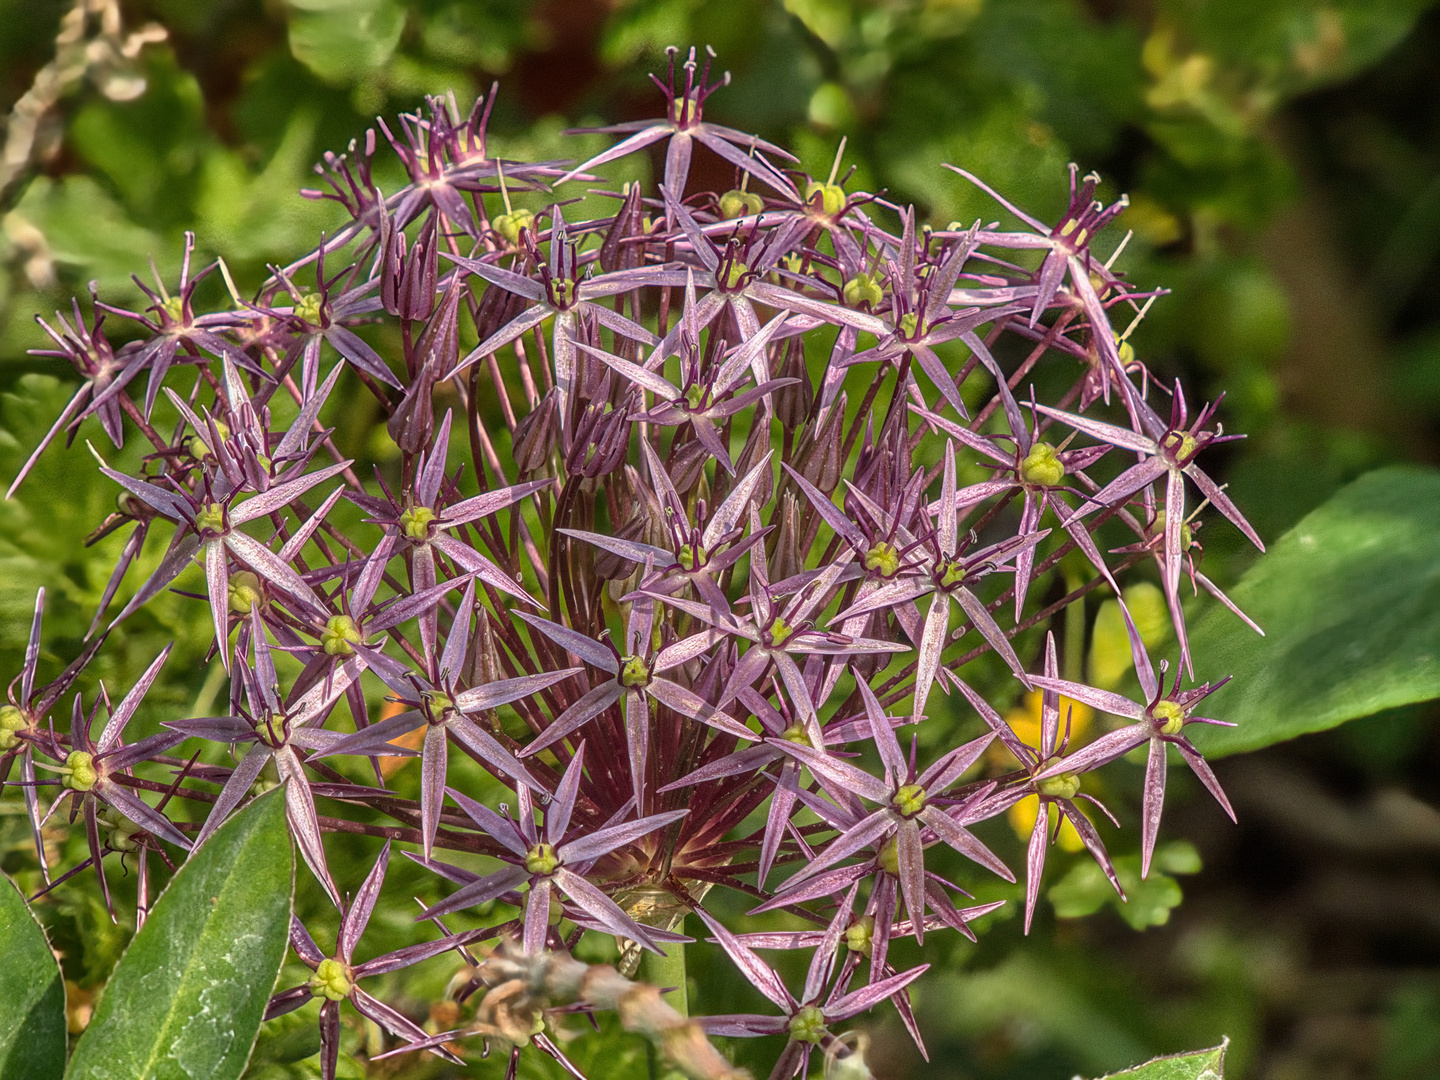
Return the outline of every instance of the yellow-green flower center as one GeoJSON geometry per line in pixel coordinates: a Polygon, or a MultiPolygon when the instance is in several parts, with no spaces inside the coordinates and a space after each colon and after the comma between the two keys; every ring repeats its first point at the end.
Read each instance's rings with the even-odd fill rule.
{"type": "Polygon", "coordinates": [[[572,306],[576,299],[576,283],[568,279],[552,280],[551,289],[555,304],[558,308],[566,309],[572,306]]]}
{"type": "Polygon", "coordinates": [[[518,246],[521,229],[529,229],[533,231],[534,215],[529,209],[515,209],[498,216],[492,220],[492,226],[495,232],[499,235],[511,246],[518,246]]]}
{"type": "Polygon", "coordinates": [[[94,788],[99,779],[99,773],[93,763],[93,755],[86,751],[73,751],[67,756],[62,785],[76,791],[87,792],[94,788]]]}
{"type": "Polygon", "coordinates": [[[198,532],[205,534],[219,535],[225,531],[225,513],[223,505],[216,503],[205,503],[196,515],[196,527],[198,532]]]}
{"type": "Polygon", "coordinates": [[[846,209],[847,197],[842,187],[838,184],[821,182],[812,180],[807,185],[805,193],[805,202],[814,207],[816,194],[820,195],[820,208],[825,216],[834,219],[846,209]]]}
{"type": "Polygon", "coordinates": [[[323,301],[321,295],[317,293],[307,293],[295,302],[293,309],[295,315],[311,325],[319,326],[321,322],[321,310],[323,301]]]}
{"type": "Polygon", "coordinates": [[[619,680],[622,686],[635,688],[647,686],[651,677],[651,669],[643,657],[639,655],[631,655],[623,658],[620,665],[619,680]]]}
{"type": "Polygon", "coordinates": [[[826,1035],[826,1024],[823,1012],[818,1006],[804,1006],[790,1019],[788,1027],[791,1040],[818,1044],[826,1035]]]}
{"type": "Polygon", "coordinates": [[[698,384],[692,384],[686,391],[684,397],[685,402],[688,408],[692,410],[699,410],[704,402],[705,394],[704,388],[698,384]]]}
{"type": "Polygon", "coordinates": [[[846,929],[844,936],[845,945],[850,951],[860,953],[867,956],[871,955],[875,921],[872,916],[864,916],[846,929]]]}
{"type": "Polygon", "coordinates": [[[877,862],[882,870],[892,875],[898,875],[898,842],[896,837],[892,836],[880,849],[877,856],[877,862]]]}
{"type": "Polygon", "coordinates": [[[899,322],[899,328],[903,337],[907,339],[913,339],[917,336],[917,332],[919,325],[919,318],[917,314],[913,312],[907,312],[901,318],[899,322]]]}
{"type": "Polygon", "coordinates": [[[677,554],[677,563],[686,571],[693,571],[702,566],[708,561],[708,554],[702,546],[686,544],[681,546],[677,554]]]}
{"type": "Polygon", "coordinates": [[[1054,447],[1042,441],[1035,443],[1021,463],[1021,475],[1026,483],[1048,487],[1058,485],[1066,474],[1065,467],[1054,447]]]}
{"type": "Polygon", "coordinates": [[[399,522],[403,533],[409,539],[416,542],[423,542],[429,538],[432,523],[436,517],[435,512],[430,507],[419,506],[406,509],[400,516],[399,522]]]}
{"type": "Polygon", "coordinates": [[[111,849],[121,852],[130,852],[138,849],[139,845],[133,838],[141,830],[139,826],[115,810],[108,810],[101,813],[99,824],[110,833],[107,842],[111,849]]]}
{"type": "Polygon", "coordinates": [[[1040,795],[1055,798],[1071,799],[1077,794],[1081,786],[1081,780],[1079,774],[1072,772],[1066,772],[1061,774],[1041,780],[1036,783],[1036,788],[1040,795]]]}
{"type": "Polygon", "coordinates": [[[900,558],[899,553],[895,546],[884,541],[879,541],[868,550],[864,557],[864,566],[866,570],[875,573],[884,578],[892,577],[898,572],[900,565],[900,558]]]}
{"type": "Polygon", "coordinates": [[[456,711],[456,705],[454,699],[445,692],[436,690],[423,691],[421,697],[425,702],[430,720],[434,723],[441,723],[445,721],[448,713],[456,711]]]}
{"type": "Polygon", "coordinates": [[[555,848],[549,843],[541,842],[530,848],[525,858],[525,868],[530,874],[545,876],[553,874],[560,864],[560,860],[556,853],[555,848]]]}
{"type": "Polygon", "coordinates": [[[883,291],[872,275],[862,272],[846,282],[843,288],[843,298],[846,306],[857,307],[863,302],[873,308],[879,305],[883,300],[883,291]]]}
{"type": "Polygon", "coordinates": [[[749,273],[749,267],[743,262],[737,259],[732,259],[726,270],[724,282],[724,288],[728,290],[735,290],[741,287],[744,280],[749,273]]]}
{"type": "Polygon", "coordinates": [[[259,577],[250,571],[238,571],[229,577],[228,586],[229,610],[238,614],[248,614],[254,606],[265,603],[259,577]]]}
{"type": "Polygon", "coordinates": [[[912,817],[919,813],[926,807],[926,793],[924,788],[917,784],[909,784],[901,787],[894,796],[892,802],[901,815],[907,818],[912,817]]]}
{"type": "Polygon", "coordinates": [[[163,311],[173,322],[182,322],[184,310],[182,297],[177,296],[167,298],[160,304],[163,311]]]}
{"type": "Polygon", "coordinates": [[[19,744],[20,740],[17,732],[26,729],[28,725],[22,712],[18,707],[8,704],[0,708],[0,751],[9,751],[19,744]]]}
{"type": "Polygon", "coordinates": [[[1185,712],[1179,704],[1169,699],[1162,699],[1154,704],[1149,711],[1156,727],[1161,734],[1171,736],[1178,734],[1182,730],[1185,719],[1185,712]]]}
{"type": "Polygon", "coordinates": [[[959,585],[965,580],[967,573],[967,567],[963,560],[956,559],[943,564],[938,582],[939,587],[946,590],[951,589],[959,585]]]}
{"type": "Polygon", "coordinates": [[[346,615],[338,615],[329,618],[321,635],[322,650],[329,656],[349,656],[354,654],[353,645],[361,643],[362,637],[353,618],[346,615]]]}
{"type": "Polygon", "coordinates": [[[793,723],[781,733],[781,738],[794,744],[814,747],[812,741],[804,725],[799,723],[793,723]]]}
{"type": "Polygon", "coordinates": [[[795,633],[794,629],[781,616],[776,616],[770,624],[767,630],[768,643],[773,647],[780,646],[795,633]]]}
{"type": "Polygon", "coordinates": [[[1170,431],[1163,436],[1162,447],[1173,460],[1183,464],[1188,462],[1194,455],[1197,449],[1197,440],[1187,432],[1175,431],[1170,431]]]}
{"type": "Polygon", "coordinates": [[[722,218],[731,219],[754,215],[762,212],[764,204],[761,195],[733,188],[719,197],[719,211],[722,218]]]}
{"type": "Polygon", "coordinates": [[[349,996],[354,988],[351,969],[339,960],[327,958],[321,961],[308,983],[313,996],[325,998],[330,1001],[339,1001],[349,996]]]}

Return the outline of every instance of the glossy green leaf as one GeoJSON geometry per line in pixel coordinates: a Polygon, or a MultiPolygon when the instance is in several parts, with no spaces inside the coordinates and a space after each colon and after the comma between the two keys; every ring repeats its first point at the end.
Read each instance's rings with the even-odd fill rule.
{"type": "Polygon", "coordinates": [[[1274,544],[1229,593],[1266,631],[1259,639],[1217,604],[1198,622],[1190,640],[1200,679],[1234,676],[1234,681],[1206,703],[1208,715],[1237,723],[1234,729],[1193,726],[1186,731],[1209,757],[1251,750],[1395,707],[1440,696],[1440,543],[1440,472],[1412,467],[1392,467],[1371,472],[1343,489],[1274,544]]]}
{"type": "Polygon", "coordinates": [[[14,883],[0,875],[0,972],[4,973],[5,1016],[0,1021],[0,1080],[56,1080],[64,1070],[66,1047],[65,991],[61,971],[43,931],[14,883]]]}
{"type": "Polygon", "coordinates": [[[277,791],[263,796],[224,825],[176,874],[118,965],[72,1058],[68,1080],[166,1080],[201,1076],[209,1080],[232,1080],[243,1073],[285,953],[293,885],[293,855],[286,825],[283,794],[277,791]]]}
{"type": "Polygon", "coordinates": [[[1157,1058],[1140,1066],[1109,1075],[1101,1080],[1207,1080],[1222,1080],[1224,1059],[1229,1040],[1225,1039],[1219,1046],[1204,1050],[1157,1058]]]}

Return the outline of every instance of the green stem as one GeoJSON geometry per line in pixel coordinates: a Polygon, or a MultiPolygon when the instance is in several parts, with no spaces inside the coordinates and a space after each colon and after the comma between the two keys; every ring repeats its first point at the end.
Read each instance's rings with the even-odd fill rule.
{"type": "MultiPolygon", "coordinates": [[[[1085,626],[1085,603],[1083,597],[1071,603],[1065,610],[1063,676],[1067,680],[1075,682],[1083,681],[1085,626]]],[[[1087,579],[1066,567],[1064,575],[1066,591],[1071,592],[1084,585],[1087,579]]]]}
{"type": "MultiPolygon", "coordinates": [[[[642,981],[659,988],[675,988],[663,994],[663,1000],[683,1017],[689,1017],[685,947],[683,943],[666,943],[667,954],[662,955],[645,951],[639,973],[642,981]]],[[[683,919],[673,929],[683,934],[683,919]]]]}

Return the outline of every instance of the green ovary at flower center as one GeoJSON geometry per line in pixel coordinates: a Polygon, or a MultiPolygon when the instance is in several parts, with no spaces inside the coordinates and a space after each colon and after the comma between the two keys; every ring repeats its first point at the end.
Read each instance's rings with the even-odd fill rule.
{"type": "Polygon", "coordinates": [[[136,850],[139,845],[134,839],[135,834],[141,831],[139,826],[116,811],[110,810],[100,814],[100,825],[109,831],[108,846],[115,851],[128,852],[136,850]]]}
{"type": "Polygon", "coordinates": [[[1048,487],[1058,485],[1065,475],[1065,467],[1054,447],[1044,442],[1036,442],[1021,464],[1021,475],[1025,482],[1036,485],[1048,487]]]}
{"type": "Polygon", "coordinates": [[[794,629],[781,616],[776,616],[767,629],[767,636],[772,647],[779,647],[795,633],[794,629]]]}
{"type": "Polygon", "coordinates": [[[793,723],[780,734],[782,739],[798,745],[813,747],[813,743],[803,724],[793,723]]]}
{"type": "Polygon", "coordinates": [[[966,564],[961,560],[952,560],[943,564],[938,584],[941,589],[948,590],[960,585],[965,579],[967,574],[966,564]]]}
{"type": "Polygon", "coordinates": [[[705,390],[700,384],[693,384],[685,390],[684,399],[687,407],[691,410],[699,410],[705,402],[705,390]]]}
{"type": "Polygon", "coordinates": [[[297,317],[312,325],[317,326],[321,325],[321,312],[323,301],[322,296],[317,293],[307,293],[295,302],[293,310],[297,317]]]}
{"type": "Polygon", "coordinates": [[[893,835],[880,849],[877,856],[877,862],[882,870],[892,875],[898,875],[898,839],[893,835]]]}
{"type": "Polygon", "coordinates": [[[789,1021],[788,1029],[792,1040],[817,1044],[822,1040],[826,1033],[826,1024],[823,1012],[820,1008],[813,1006],[804,1006],[789,1021]]]}
{"type": "Polygon", "coordinates": [[[183,321],[184,309],[183,299],[178,296],[166,298],[161,305],[163,311],[174,323],[183,321]]]}
{"type": "Polygon", "coordinates": [[[258,576],[248,571],[239,571],[229,577],[228,586],[229,610],[238,614],[248,614],[255,605],[264,603],[263,594],[258,576]]]}
{"type": "Polygon", "coordinates": [[[681,546],[677,554],[677,561],[681,568],[688,572],[693,571],[705,565],[708,560],[708,554],[702,546],[686,544],[681,546]]]}
{"type": "Polygon", "coordinates": [[[878,306],[883,300],[883,291],[871,275],[863,272],[845,282],[843,289],[843,299],[847,306],[858,307],[862,302],[867,303],[873,308],[878,306]]]}
{"type": "Polygon", "coordinates": [[[9,751],[19,744],[20,740],[16,733],[29,727],[23,714],[19,708],[13,705],[6,705],[0,708],[0,751],[9,751]]]}
{"type": "Polygon", "coordinates": [[[197,531],[203,534],[219,535],[225,531],[225,514],[224,507],[218,503],[205,503],[196,515],[195,523],[197,531]]]}
{"type": "Polygon", "coordinates": [[[625,687],[643,687],[649,683],[651,676],[651,670],[644,658],[638,655],[631,655],[623,658],[620,665],[619,680],[621,685],[625,687]]]}
{"type": "Polygon", "coordinates": [[[1197,448],[1197,440],[1187,432],[1172,431],[1163,436],[1162,447],[1173,460],[1182,464],[1187,462],[1195,455],[1197,448]]]}
{"type": "Polygon", "coordinates": [[[416,542],[423,542],[429,538],[431,526],[437,515],[431,508],[422,506],[408,508],[400,516],[399,523],[404,534],[409,539],[416,542]]]}
{"type": "Polygon", "coordinates": [[[898,326],[903,337],[907,339],[914,339],[917,335],[917,331],[919,327],[919,316],[912,312],[908,312],[901,317],[898,326]]]}
{"type": "Polygon", "coordinates": [[[1182,730],[1185,719],[1185,713],[1181,706],[1173,701],[1165,699],[1155,703],[1150,710],[1151,717],[1159,733],[1168,736],[1176,735],[1182,730]]]}
{"type": "Polygon", "coordinates": [[[837,184],[812,181],[807,184],[805,195],[806,204],[814,205],[815,195],[820,194],[822,212],[829,218],[835,218],[846,209],[847,197],[842,187],[837,184]]]}
{"type": "Polygon", "coordinates": [[[1072,799],[1081,788],[1081,780],[1079,774],[1072,772],[1067,772],[1041,780],[1036,783],[1036,790],[1042,795],[1054,798],[1072,799]]]}
{"type": "Polygon", "coordinates": [[[873,572],[884,578],[892,577],[898,572],[900,565],[900,557],[898,551],[894,545],[881,540],[871,547],[866,553],[864,559],[864,566],[867,571],[873,572]]]}
{"type": "Polygon", "coordinates": [[[62,785],[74,791],[87,792],[94,788],[99,779],[99,774],[93,763],[93,755],[86,751],[73,751],[67,756],[65,765],[66,773],[62,780],[62,785]]]}
{"type": "Polygon", "coordinates": [[[727,291],[739,289],[749,271],[749,267],[743,262],[737,259],[730,262],[725,274],[724,287],[727,291]]]}
{"type": "Polygon", "coordinates": [[[361,642],[362,638],[354,619],[346,614],[329,618],[321,635],[322,650],[329,656],[349,656],[354,654],[353,645],[361,642]]]}
{"type": "Polygon", "coordinates": [[[493,229],[498,234],[511,246],[518,245],[521,229],[533,229],[534,213],[526,209],[516,209],[498,216],[492,222],[493,229]]]}
{"type": "Polygon", "coordinates": [[[732,189],[719,197],[719,211],[722,218],[731,219],[762,213],[764,201],[760,195],[737,189],[732,189]]]}
{"type": "Polygon", "coordinates": [[[442,723],[447,718],[447,714],[456,710],[456,705],[454,699],[442,691],[431,690],[422,692],[422,697],[426,705],[431,722],[436,723],[442,723]]]}
{"type": "Polygon", "coordinates": [[[892,802],[896,809],[906,818],[912,817],[924,810],[926,803],[926,793],[924,788],[916,784],[909,784],[901,787],[894,796],[892,802]]]}
{"type": "Polygon", "coordinates": [[[560,860],[552,844],[541,842],[530,848],[525,857],[525,869],[532,874],[546,876],[553,874],[560,865],[560,860]]]}
{"type": "Polygon", "coordinates": [[[576,297],[576,285],[573,281],[566,279],[552,281],[551,289],[555,305],[562,310],[567,309],[575,303],[576,297]]]}
{"type": "Polygon", "coordinates": [[[313,996],[325,998],[330,1001],[339,1001],[349,996],[354,988],[351,969],[341,961],[327,958],[321,961],[308,983],[313,996]]]}
{"type": "Polygon", "coordinates": [[[847,928],[844,935],[844,941],[846,946],[850,951],[860,953],[867,956],[871,955],[875,922],[873,917],[865,916],[847,928]]]}

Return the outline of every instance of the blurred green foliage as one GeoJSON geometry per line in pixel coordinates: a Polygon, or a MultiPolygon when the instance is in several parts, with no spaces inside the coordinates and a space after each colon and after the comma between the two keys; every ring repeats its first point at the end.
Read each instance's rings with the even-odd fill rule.
{"type": "MultiPolygon", "coordinates": [[[[1064,207],[1067,162],[1102,173],[1101,197],[1131,196],[1122,225],[1135,231],[1121,264],[1140,285],[1170,287],[1131,339],[1159,377],[1183,376],[1193,399],[1226,390],[1225,422],[1251,436],[1225,463],[1232,494],[1270,541],[1362,471],[1393,458],[1433,458],[1440,427],[1440,322],[1427,286],[1440,254],[1440,124],[1412,118],[1417,87],[1434,88],[1440,32],[1422,0],[886,0],[134,0],[126,22],[159,21],[170,37],[140,54],[146,94],[116,103],[86,85],[62,102],[63,139],[0,215],[0,479],[12,477],[71,393],[70,373],[25,351],[46,344],[31,315],[65,306],[93,280],[110,303],[139,302],[131,273],[176,278],[184,229],[197,231],[200,259],[223,255],[243,292],[344,220],[333,203],[300,199],[315,161],[426,94],[453,92],[462,109],[500,78],[492,132],[503,152],[580,159],[604,140],[561,138],[563,127],[650,117],[659,99],[644,74],[662,70],[666,45],[711,44],[735,81],[706,105],[709,115],[792,147],[810,172],[827,174],[842,136],[851,184],[915,206],[932,225],[1012,217],[939,163],[962,164],[1042,219],[1064,207]]],[[[1232,1034],[1231,1076],[1245,1076],[1261,1045],[1260,1003],[1273,981],[1264,946],[1240,931],[1187,936],[1167,977],[1145,968],[1109,931],[1165,923],[1192,863],[1164,864],[1126,905],[1113,904],[1086,862],[1055,852],[1049,895],[1061,917],[1024,941],[1007,905],[979,946],[936,938],[926,956],[938,970],[918,991],[934,1064],[909,1058],[892,1018],[875,1029],[889,1058],[920,1076],[1006,1078],[1094,1074],[1232,1034]]],[[[18,670],[37,584],[49,589],[43,679],[75,654],[124,536],[83,544],[114,503],[84,444],[134,466],[144,448],[113,449],[88,425],[72,447],[48,452],[17,499],[0,504],[0,674],[18,670]]],[[[167,593],[121,627],[80,685],[89,701],[98,680],[125,689],[169,640],[177,649],[135,726],[148,732],[163,711],[196,709],[221,688],[205,682],[201,661],[211,639],[204,605],[167,593]]],[[[101,986],[126,942],[134,908],[112,926],[90,877],[38,904],[72,983],[86,991],[101,986]]],[[[63,0],[0,0],[0,107],[9,108],[51,54],[63,0]]],[[[1389,1001],[1381,1066],[1384,1077],[1432,1075],[1437,987],[1421,979],[1389,1001]]],[[[314,1005],[265,1029],[249,1074],[267,1078],[314,1076],[314,1005]]],[[[367,946],[383,952],[426,936],[402,912],[409,896],[439,897],[435,879],[396,858],[367,946]]],[[[650,1074],[645,1048],[602,1022],[603,1034],[565,1043],[578,1064],[608,1078],[650,1074]]],[[[342,387],[334,407],[348,418],[337,439],[367,469],[390,445],[371,407],[342,387]]],[[[709,1012],[757,1007],[749,988],[726,983],[713,948],[694,946],[689,962],[709,1012]]],[[[0,864],[32,892],[40,886],[24,823],[7,798],[0,816],[0,864]]],[[[1232,529],[1205,530],[1206,574],[1228,586],[1249,562],[1232,529]]],[[[445,975],[379,979],[385,999],[416,1008],[442,995],[445,975]]],[[[341,888],[357,887],[375,851],[365,838],[335,837],[341,888]]],[[[355,1054],[375,1048],[377,1034],[358,1023],[346,1029],[340,1076],[366,1075],[355,1054]]],[[[943,866],[982,899],[1017,898],[1015,891],[943,866]]],[[[296,909],[306,920],[327,910],[324,897],[302,878],[296,909]]],[[[698,156],[696,181],[729,186],[729,166],[698,156]]],[[[83,858],[83,837],[55,830],[64,866],[83,858]]],[[[520,1076],[561,1076],[549,1059],[527,1050],[520,1076]]],[[[737,1046],[741,1061],[763,1071],[774,1046],[737,1046]]],[[[1378,739],[1363,739],[1375,771],[1393,767],[1378,739]]],[[[467,1075],[502,1076],[504,1054],[469,1067],[467,1075]]],[[[1138,807],[1111,792],[1097,792],[1131,822],[1138,807]]],[[[944,742],[954,718],[940,717],[921,737],[944,742]]],[[[406,1059],[406,1076],[439,1075],[437,1064],[406,1059]]],[[[1002,820],[985,840],[1019,851],[1002,820]]],[[[375,176],[387,192],[403,183],[392,164],[375,176]]],[[[613,178],[638,178],[647,163],[631,158],[613,178]]],[[[395,779],[413,795],[413,767],[395,779]]],[[[134,580],[160,557],[152,545],[134,580]]],[[[1183,802],[1189,777],[1171,777],[1183,802]]]]}

